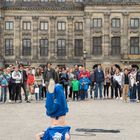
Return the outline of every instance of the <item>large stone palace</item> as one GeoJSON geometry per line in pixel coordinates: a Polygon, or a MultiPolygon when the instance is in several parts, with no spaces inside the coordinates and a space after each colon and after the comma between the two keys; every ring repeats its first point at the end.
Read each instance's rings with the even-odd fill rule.
{"type": "Polygon", "coordinates": [[[46,64],[47,62],[51,62],[55,64],[66,64],[72,65],[77,63],[82,64],[84,60],[89,67],[95,63],[111,64],[116,63],[122,64],[139,63],[140,65],[140,0],[0,0],[0,56],[2,60],[3,58],[5,63],[13,63],[16,61],[20,62],[27,61],[33,64],[46,64]]]}

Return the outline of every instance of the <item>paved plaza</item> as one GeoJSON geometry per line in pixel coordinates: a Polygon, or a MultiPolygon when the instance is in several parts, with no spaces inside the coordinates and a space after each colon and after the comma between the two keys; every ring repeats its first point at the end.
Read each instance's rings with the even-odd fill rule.
{"type": "MultiPolygon", "coordinates": [[[[72,128],[71,132],[72,136],[71,140],[140,140],[140,103],[124,103],[119,100],[87,100],[89,101],[72,102],[68,102],[70,111],[67,117],[67,122],[72,128]],[[87,133],[74,131],[78,128],[98,129],[113,130],[120,130],[120,133],[100,133],[99,132],[87,133]]],[[[49,126],[49,119],[50,118],[46,117],[44,103],[43,101],[36,103],[35,101],[29,104],[25,103],[19,104],[9,104],[11,103],[4,104],[0,104],[0,140],[35,140],[35,134],[43,130],[49,126]]]]}

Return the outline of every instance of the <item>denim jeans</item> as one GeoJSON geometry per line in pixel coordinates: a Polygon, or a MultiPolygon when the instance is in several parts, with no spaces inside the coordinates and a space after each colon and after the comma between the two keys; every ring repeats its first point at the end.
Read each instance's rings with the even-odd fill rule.
{"type": "Polygon", "coordinates": [[[1,101],[6,102],[7,98],[7,87],[1,87],[1,96],[0,101],[3,102],[1,101]]]}
{"type": "Polygon", "coordinates": [[[35,93],[35,96],[36,100],[40,100],[44,98],[43,97],[42,92],[43,94],[42,89],[43,88],[42,85],[38,85],[39,91],[39,93],[35,93]]]}
{"type": "Polygon", "coordinates": [[[136,98],[136,85],[134,83],[133,87],[130,88],[130,100],[135,100],[136,98]]]}
{"type": "Polygon", "coordinates": [[[98,90],[99,88],[100,98],[102,98],[102,92],[103,86],[103,82],[99,82],[101,83],[96,83],[95,89],[95,93],[94,97],[97,98],[98,96],[98,90]]]}
{"type": "Polygon", "coordinates": [[[140,84],[139,82],[137,86],[138,92],[138,100],[140,100],[140,84]]]}
{"type": "Polygon", "coordinates": [[[86,90],[82,89],[80,91],[80,96],[81,100],[85,100],[87,92],[86,90]]]}

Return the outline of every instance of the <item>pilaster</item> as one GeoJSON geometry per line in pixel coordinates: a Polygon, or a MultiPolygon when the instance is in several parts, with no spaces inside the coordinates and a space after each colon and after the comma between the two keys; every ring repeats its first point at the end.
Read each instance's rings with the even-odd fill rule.
{"type": "Polygon", "coordinates": [[[128,20],[129,13],[128,12],[124,12],[123,15],[123,20],[124,18],[123,23],[123,32],[122,41],[121,50],[121,54],[127,55],[128,53],[129,55],[129,51],[128,38],[128,23],[129,25],[128,20]]]}
{"type": "Polygon", "coordinates": [[[73,40],[74,36],[73,35],[74,31],[73,28],[74,30],[73,25],[73,19],[75,19],[71,16],[69,16],[67,17],[68,23],[68,46],[67,47],[69,48],[66,48],[67,52],[66,55],[67,53],[68,58],[71,58],[71,60],[74,56],[74,47],[73,40]]]}
{"type": "Polygon", "coordinates": [[[39,49],[38,45],[39,47],[38,40],[38,21],[39,17],[37,16],[33,16],[32,19],[33,23],[32,27],[33,25],[33,37],[32,42],[33,40],[32,45],[32,57],[33,55],[32,59],[34,60],[37,60],[38,58],[38,54],[40,53],[39,49]]]}
{"type": "Polygon", "coordinates": [[[15,16],[15,24],[14,28],[15,26],[14,31],[15,29],[14,34],[14,43],[15,57],[16,60],[20,60],[20,56],[23,54],[21,54],[22,50],[22,46],[21,43],[22,45],[22,40],[20,35],[21,33],[21,16],[15,16]]]}
{"type": "Polygon", "coordinates": [[[90,57],[91,55],[92,50],[91,52],[92,48],[91,50],[91,13],[86,12],[84,18],[84,43],[83,50],[86,50],[87,53],[87,57],[90,57]]]}
{"type": "Polygon", "coordinates": [[[102,47],[102,51],[104,58],[109,58],[109,56],[111,53],[110,38],[110,12],[106,12],[105,14],[104,12],[104,32],[103,41],[102,45],[103,43],[102,47]]]}
{"type": "Polygon", "coordinates": [[[55,25],[56,17],[55,16],[51,16],[50,19],[50,42],[48,55],[49,55],[51,60],[51,58],[54,59],[56,55],[56,41],[55,36],[56,38],[56,32],[55,32],[57,28],[56,26],[55,28],[56,23],[55,25]]]}

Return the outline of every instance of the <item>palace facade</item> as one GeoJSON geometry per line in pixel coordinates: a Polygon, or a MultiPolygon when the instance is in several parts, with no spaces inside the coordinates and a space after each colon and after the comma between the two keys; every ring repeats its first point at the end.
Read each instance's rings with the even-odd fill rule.
{"type": "Polygon", "coordinates": [[[55,64],[65,64],[72,65],[77,63],[81,64],[86,61],[87,66],[91,66],[96,63],[102,63],[106,65],[114,63],[124,64],[125,63],[140,63],[140,0],[69,0],[0,0],[0,57],[5,60],[3,61],[7,64],[18,62],[27,61],[33,64],[46,64],[47,62],[51,62],[55,64]],[[82,53],[86,51],[86,56],[82,53]]]}

